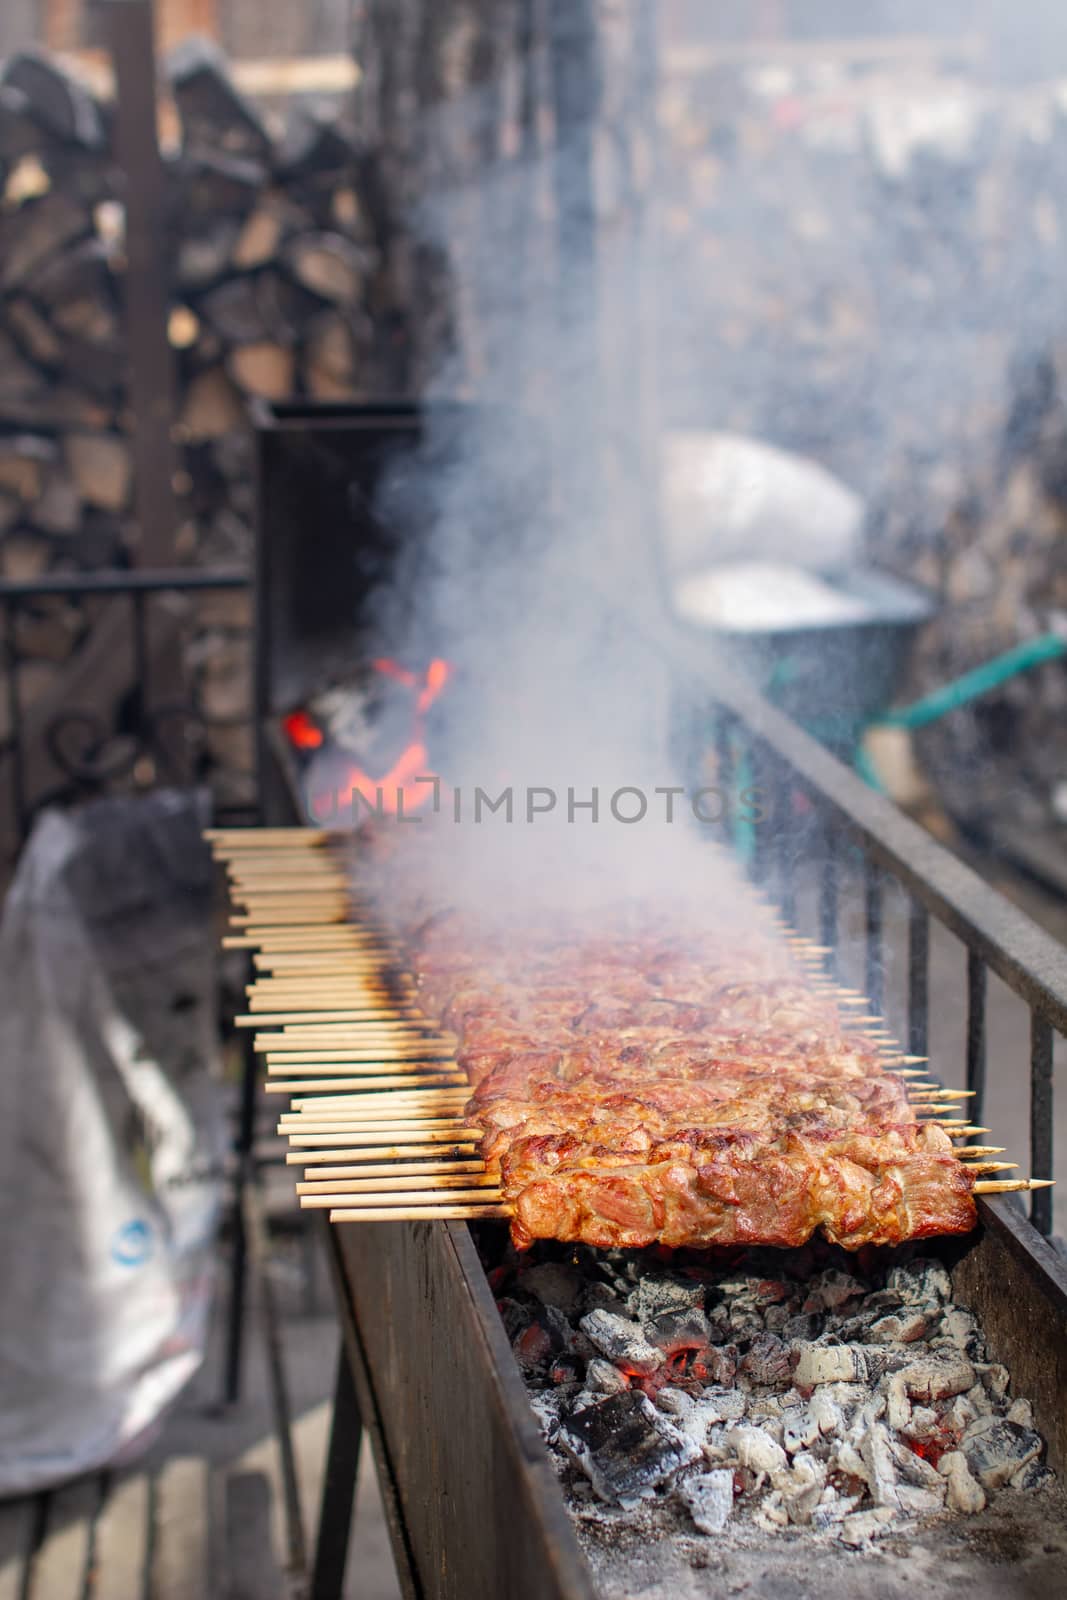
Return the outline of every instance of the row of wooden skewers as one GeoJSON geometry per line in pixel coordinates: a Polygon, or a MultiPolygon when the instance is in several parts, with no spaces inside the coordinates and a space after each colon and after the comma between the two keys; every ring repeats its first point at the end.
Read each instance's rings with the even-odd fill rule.
{"type": "MultiPolygon", "coordinates": [[[[289,1140],[288,1163],[306,1169],[296,1188],[302,1207],[328,1209],[331,1221],[492,1218],[510,1215],[493,1175],[478,1156],[481,1130],[462,1119],[470,1087],[454,1056],[455,1040],[420,1013],[395,947],[380,933],[352,890],[344,849],[346,836],[299,828],[212,830],[206,837],[225,867],[233,910],[225,946],[251,950],[255,976],[239,1026],[255,1029],[254,1049],[265,1057],[268,1092],[290,1096],[290,1109],[279,1117],[278,1132],[289,1140]]],[[[768,928],[785,940],[813,987],[857,1012],[853,1027],[869,1036],[884,1054],[886,1070],[910,1078],[909,1097],[919,1119],[937,1121],[953,1138],[973,1139],[990,1132],[955,1114],[969,1092],[945,1089],[927,1079],[921,1058],[902,1053],[860,992],[841,988],[825,971],[826,950],[797,934],[767,905],[768,928]]],[[[979,1177],[974,1192],[994,1194],[1046,1186],[1040,1181],[989,1179],[987,1174],[1015,1169],[1013,1163],[996,1161],[1002,1147],[968,1143],[955,1152],[979,1177]]]]}

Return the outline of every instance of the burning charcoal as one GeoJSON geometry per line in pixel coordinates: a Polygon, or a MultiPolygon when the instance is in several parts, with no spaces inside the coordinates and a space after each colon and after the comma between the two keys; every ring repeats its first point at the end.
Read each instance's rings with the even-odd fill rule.
{"type": "Polygon", "coordinates": [[[826,1480],[825,1466],[811,1455],[803,1452],[795,1456],[790,1470],[776,1475],[775,1486],[782,1494],[784,1506],[790,1522],[799,1525],[809,1524],[819,1502],[826,1480]]]}
{"type": "Polygon", "coordinates": [[[659,1413],[644,1394],[632,1390],[602,1400],[567,1419],[560,1428],[559,1442],[574,1462],[586,1474],[600,1499],[630,1508],[647,1497],[682,1468],[695,1462],[701,1450],[659,1413]]]}
{"type": "Polygon", "coordinates": [[[891,1375],[885,1387],[887,1407],[887,1417],[890,1427],[900,1432],[910,1429],[912,1422],[913,1410],[908,1396],[903,1374],[898,1372],[891,1375]]]}
{"type": "Polygon", "coordinates": [[[531,1406],[538,1420],[545,1441],[550,1445],[554,1443],[559,1432],[562,1397],[556,1390],[546,1390],[529,1397],[531,1406]]]}
{"type": "Polygon", "coordinates": [[[1040,1456],[1043,1446],[1040,1434],[1007,1420],[992,1417],[979,1419],[965,1433],[960,1447],[972,1474],[986,1490],[1002,1487],[1027,1464],[1040,1456]]]}
{"type": "Polygon", "coordinates": [[[608,1285],[599,1280],[587,1284],[582,1292],[581,1302],[585,1311],[590,1312],[603,1310],[613,1314],[620,1312],[622,1303],[618,1294],[608,1285]]]}
{"type": "Polygon", "coordinates": [[[911,1516],[928,1516],[936,1514],[943,1509],[945,1501],[944,1491],[937,1493],[930,1490],[903,1483],[898,1486],[898,1502],[901,1510],[911,1516]]]}
{"type": "Polygon", "coordinates": [[[839,1539],[848,1546],[859,1547],[885,1534],[895,1519],[894,1509],[888,1507],[877,1507],[870,1510],[850,1514],[841,1521],[838,1532],[839,1539]]]}
{"type": "Polygon", "coordinates": [[[947,1270],[940,1262],[924,1259],[891,1268],[886,1280],[886,1288],[898,1294],[904,1303],[913,1306],[927,1306],[946,1303],[951,1299],[951,1284],[947,1270]]]}
{"type": "Polygon", "coordinates": [[[926,1490],[944,1498],[944,1485],[934,1467],[906,1445],[890,1436],[890,1450],[899,1478],[902,1483],[926,1490]]]}
{"type": "Polygon", "coordinates": [[[711,1329],[702,1309],[698,1306],[687,1306],[676,1310],[668,1310],[655,1315],[643,1324],[644,1332],[648,1341],[668,1354],[679,1349],[703,1349],[709,1345],[711,1329]]]}
{"type": "Polygon", "coordinates": [[[870,1325],[866,1332],[865,1339],[886,1343],[911,1343],[923,1338],[929,1330],[930,1322],[925,1313],[913,1308],[905,1308],[900,1311],[881,1316],[870,1325]]]}
{"type": "Polygon", "coordinates": [[[900,1371],[906,1392],[911,1400],[925,1402],[949,1398],[969,1390],[974,1383],[975,1369],[964,1357],[946,1352],[939,1351],[917,1362],[911,1362],[900,1371]]]}
{"type": "Polygon", "coordinates": [[[579,1357],[568,1352],[563,1352],[553,1359],[549,1368],[548,1376],[551,1383],[558,1386],[572,1384],[582,1380],[584,1364],[579,1357]]]}
{"type": "Polygon", "coordinates": [[[640,1326],[625,1318],[606,1310],[595,1310],[582,1317],[579,1325],[582,1331],[599,1351],[617,1364],[635,1374],[650,1375],[664,1364],[663,1352],[648,1343],[640,1326]]]}
{"type": "Polygon", "coordinates": [[[741,1426],[731,1429],[726,1435],[724,1441],[726,1448],[736,1455],[741,1465],[748,1468],[760,1477],[777,1472],[786,1466],[788,1459],[784,1450],[778,1443],[760,1428],[752,1426],[741,1426]]]}
{"type": "Polygon", "coordinates": [[[1048,1486],[1056,1480],[1051,1470],[1035,1459],[1024,1466],[1009,1480],[1011,1488],[1030,1491],[1048,1486]]]}
{"type": "Polygon", "coordinates": [[[1034,1429],[1034,1424],[1033,1410],[1030,1401],[1021,1397],[1013,1402],[1007,1413],[1006,1420],[1025,1428],[1034,1429]]]}
{"type": "Polygon", "coordinates": [[[629,1380],[612,1362],[601,1357],[595,1357],[588,1364],[586,1370],[586,1382],[591,1390],[604,1394],[620,1393],[629,1387],[629,1380]]]}
{"type": "Polygon", "coordinates": [[[790,1382],[792,1375],[792,1359],[788,1346],[773,1334],[766,1332],[757,1335],[738,1366],[738,1372],[756,1384],[768,1386],[790,1382]]]}
{"type": "Polygon", "coordinates": [[[810,1342],[818,1339],[825,1327],[825,1316],[820,1312],[803,1312],[787,1316],[780,1325],[774,1325],[769,1312],[767,1319],[767,1329],[777,1332],[785,1342],[810,1342]]]}
{"type": "MultiPolygon", "coordinates": [[[[747,1398],[741,1389],[714,1386],[704,1389],[697,1402],[701,1415],[709,1425],[738,1422],[745,1415],[747,1398]]],[[[660,1398],[662,1403],[663,1396],[674,1391],[664,1390],[660,1398]]]]}
{"type": "Polygon", "coordinates": [[[1006,1368],[998,1363],[976,1363],[975,1368],[986,1392],[992,1399],[1001,1401],[1005,1399],[1010,1385],[1010,1377],[1006,1368]]]}
{"type": "Polygon", "coordinates": [[[816,1275],[811,1281],[802,1308],[804,1312],[818,1312],[837,1309],[846,1302],[864,1294],[864,1285],[846,1273],[830,1268],[816,1275]]]}
{"type": "Polygon", "coordinates": [[[818,1419],[810,1407],[792,1407],[782,1415],[782,1444],[788,1454],[793,1455],[813,1444],[820,1436],[821,1431],[818,1419]]]}
{"type": "MultiPolygon", "coordinates": [[[[953,1398],[942,1414],[942,1425],[950,1432],[959,1437],[978,1418],[979,1413],[970,1398],[970,1394],[959,1394],[953,1398]]],[[[1024,1426],[1028,1425],[1022,1418],[1010,1417],[1014,1421],[1020,1421],[1024,1426]]],[[[913,1412],[913,1422],[918,1413],[918,1407],[913,1412]]]]}
{"type": "Polygon", "coordinates": [[[532,1295],[544,1305],[554,1307],[566,1313],[575,1310],[583,1285],[581,1273],[576,1267],[563,1263],[548,1262],[530,1266],[519,1275],[518,1286],[532,1295]]]}
{"type": "Polygon", "coordinates": [[[825,1383],[866,1381],[867,1376],[867,1362],[863,1351],[851,1345],[828,1346],[802,1345],[793,1375],[797,1387],[810,1389],[825,1383]]]}
{"type": "Polygon", "coordinates": [[[879,1422],[872,1420],[863,1432],[859,1445],[859,1453],[866,1469],[866,1476],[875,1505],[895,1507],[899,1505],[899,1496],[897,1490],[897,1475],[893,1461],[892,1440],[888,1430],[879,1422]]]}
{"type": "Polygon", "coordinates": [[[628,1310],[635,1320],[644,1324],[667,1312],[681,1313],[691,1308],[703,1309],[705,1302],[705,1285],[696,1280],[668,1275],[661,1277],[648,1275],[642,1278],[628,1299],[628,1310]]]}
{"type": "Polygon", "coordinates": [[[710,1535],[721,1532],[732,1514],[733,1506],[733,1472],[723,1469],[717,1469],[710,1472],[691,1476],[680,1485],[679,1494],[688,1510],[694,1525],[699,1532],[710,1535]]]}
{"type": "Polygon", "coordinates": [[[984,1342],[981,1337],[976,1320],[971,1314],[958,1308],[952,1307],[943,1312],[938,1331],[939,1336],[950,1340],[955,1346],[972,1359],[982,1360],[984,1353],[984,1342]]]}
{"type": "Polygon", "coordinates": [[[788,1525],[788,1514],[780,1491],[774,1491],[762,1499],[753,1515],[754,1522],[768,1532],[773,1532],[788,1525]]]}
{"type": "Polygon", "coordinates": [[[937,1469],[946,1481],[946,1503],[949,1509],[968,1514],[974,1514],[984,1510],[987,1502],[985,1493],[970,1471],[963,1452],[955,1451],[942,1456],[937,1469]]]}
{"type": "Polygon", "coordinates": [[[531,1313],[528,1308],[512,1298],[504,1297],[495,1302],[509,1341],[513,1341],[519,1335],[524,1332],[531,1322],[531,1313]]]}

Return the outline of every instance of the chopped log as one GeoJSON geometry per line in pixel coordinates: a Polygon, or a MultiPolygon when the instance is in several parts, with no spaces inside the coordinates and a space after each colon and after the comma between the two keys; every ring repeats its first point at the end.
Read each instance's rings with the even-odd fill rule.
{"type": "Polygon", "coordinates": [[[356,341],[350,320],[335,312],[325,312],[309,326],[304,355],[303,377],[306,389],[313,397],[325,400],[349,397],[357,386],[358,361],[356,341]]]}
{"type": "Polygon", "coordinates": [[[17,53],[8,60],[3,72],[3,84],[21,92],[25,100],[25,114],[44,132],[54,138],[93,151],[103,150],[107,143],[107,130],[100,105],[90,91],[50,56],[30,50],[17,53]]]}
{"type": "Polygon", "coordinates": [[[45,317],[40,313],[31,300],[23,296],[16,296],[9,300],[5,308],[5,314],[7,325],[22,349],[32,360],[46,367],[58,364],[62,351],[61,342],[45,317]]]}
{"type": "Polygon", "coordinates": [[[224,219],[214,223],[210,229],[187,236],[179,242],[176,266],[177,286],[181,292],[195,292],[222,277],[229,263],[240,229],[239,223],[232,219],[224,219]]]}
{"type": "Polygon", "coordinates": [[[19,158],[8,174],[3,189],[3,202],[10,207],[20,205],[27,200],[37,198],[47,193],[53,186],[51,177],[35,152],[19,158]]]}
{"type": "Polygon", "coordinates": [[[281,400],[291,396],[294,390],[295,370],[295,358],[292,350],[278,344],[265,342],[240,346],[231,352],[226,365],[234,380],[246,393],[272,400],[281,400]]]}
{"type": "Polygon", "coordinates": [[[0,490],[8,491],[24,502],[32,501],[41,493],[44,465],[56,459],[57,452],[52,440],[33,434],[0,435],[0,490]]]}
{"type": "Polygon", "coordinates": [[[91,214],[87,208],[61,191],[53,191],[37,200],[30,201],[4,216],[0,224],[0,287],[7,291],[26,285],[32,274],[56,252],[80,239],[88,236],[92,228],[91,214]]]}
{"type": "Polygon", "coordinates": [[[0,423],[7,427],[30,427],[55,431],[75,427],[86,429],[105,429],[112,420],[112,408],[102,400],[71,386],[43,380],[39,388],[22,396],[7,398],[0,391],[0,423]]]}
{"type": "Polygon", "coordinates": [[[229,77],[224,56],[217,46],[206,39],[194,37],[185,41],[170,54],[166,64],[166,71],[179,115],[184,150],[220,151],[252,157],[265,163],[272,158],[272,141],[265,123],[254,106],[237,91],[229,77]]]}
{"type": "Polygon", "coordinates": [[[52,535],[65,536],[75,533],[80,525],[82,510],[81,502],[74,485],[67,474],[63,470],[51,469],[47,474],[42,492],[34,502],[31,513],[34,526],[52,535]]]}
{"type": "MultiPolygon", "coordinates": [[[[9,531],[20,520],[22,513],[22,507],[19,500],[16,496],[5,491],[0,491],[0,540],[4,540],[9,531]]],[[[0,545],[0,550],[6,549],[6,543],[0,545]]]]}
{"type": "Polygon", "coordinates": [[[189,440],[214,439],[240,427],[245,419],[245,409],[240,397],[222,367],[212,367],[197,374],[188,385],[182,410],[180,426],[189,440]]]}
{"type": "MultiPolygon", "coordinates": [[[[5,537],[0,548],[0,569],[5,579],[24,582],[38,578],[48,567],[51,553],[48,541],[29,534],[12,534],[5,537]]],[[[0,533],[6,532],[5,506],[18,511],[17,503],[0,495],[0,533]]]]}
{"type": "Polygon", "coordinates": [[[224,282],[204,295],[198,302],[198,308],[207,323],[229,344],[244,344],[262,341],[270,336],[272,330],[266,325],[256,291],[256,280],[253,276],[243,275],[224,282]]]}
{"type": "Polygon", "coordinates": [[[13,164],[26,155],[40,149],[42,142],[40,130],[35,126],[29,115],[29,102],[21,90],[11,85],[0,82],[0,163],[13,164]]]}
{"type": "Polygon", "coordinates": [[[254,161],[231,155],[201,152],[194,159],[184,158],[178,168],[179,202],[186,227],[204,226],[221,217],[231,219],[243,217],[253,206],[266,181],[267,169],[254,161]]]}
{"type": "Polygon", "coordinates": [[[234,248],[232,265],[239,270],[248,270],[268,264],[277,256],[283,237],[307,225],[307,214],[289,197],[280,190],[267,190],[261,196],[244,223],[234,248]]]}
{"type": "Polygon", "coordinates": [[[359,248],[340,235],[325,232],[303,235],[291,241],[285,251],[285,259],[295,279],[306,288],[322,298],[344,306],[353,306],[360,300],[365,276],[365,256],[359,248]]]}
{"type": "Polygon", "coordinates": [[[168,318],[168,341],[173,349],[189,349],[196,343],[201,330],[201,325],[197,316],[188,306],[180,305],[172,309],[168,318]]]}
{"type": "Polygon", "coordinates": [[[108,249],[93,237],[57,253],[35,273],[31,289],[34,301],[46,310],[55,326],[72,336],[100,343],[113,341],[119,336],[113,265],[108,249]]]}
{"type": "Polygon", "coordinates": [[[127,440],[115,434],[89,434],[71,433],[65,441],[65,453],[68,467],[79,494],[86,503],[106,511],[119,512],[128,505],[132,474],[131,452],[127,440]]]}
{"type": "Polygon", "coordinates": [[[284,180],[291,181],[326,175],[334,176],[353,172],[359,158],[355,147],[337,123],[336,117],[321,105],[296,105],[288,120],[279,154],[278,169],[284,180]]]}
{"type": "Polygon", "coordinates": [[[0,328],[0,400],[17,400],[23,396],[29,397],[42,388],[47,381],[37,367],[24,359],[14,339],[0,328]]]}

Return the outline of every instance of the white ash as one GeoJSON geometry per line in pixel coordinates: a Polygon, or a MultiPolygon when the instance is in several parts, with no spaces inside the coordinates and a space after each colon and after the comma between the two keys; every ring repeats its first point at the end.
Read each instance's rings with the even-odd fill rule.
{"type": "Polygon", "coordinates": [[[973,1314],[951,1302],[951,1281],[942,1263],[916,1255],[861,1277],[855,1262],[832,1250],[753,1251],[724,1270],[703,1262],[665,1265],[653,1253],[547,1248],[499,1269],[498,1302],[573,1515],[583,1527],[617,1531],[654,1512],[690,1538],[740,1537],[746,1527],[768,1537],[803,1528],[808,1536],[853,1550],[917,1528],[984,1513],[999,1494],[1048,1486],[1043,1443],[1028,1401],[1011,1397],[1008,1371],[990,1361],[973,1314]]]}

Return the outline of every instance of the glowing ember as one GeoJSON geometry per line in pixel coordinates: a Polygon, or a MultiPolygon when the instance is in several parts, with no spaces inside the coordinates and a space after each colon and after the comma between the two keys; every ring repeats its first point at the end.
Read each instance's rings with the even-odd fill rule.
{"type": "MultiPolygon", "coordinates": [[[[421,675],[388,658],[377,658],[372,663],[375,672],[394,681],[410,691],[413,703],[410,740],[386,772],[372,776],[353,761],[334,793],[314,795],[311,801],[311,810],[316,819],[323,820],[345,809],[352,811],[359,796],[373,813],[404,816],[426,805],[434,793],[434,785],[424,780],[435,775],[430,767],[425,735],[425,717],[451,678],[451,666],[443,659],[433,659],[421,675]]],[[[313,748],[311,744],[301,744],[289,729],[291,718],[286,721],[287,732],[299,748],[313,748]]],[[[314,732],[318,732],[308,718],[304,718],[314,732]]]]}
{"type": "Polygon", "coordinates": [[[294,748],[301,750],[312,750],[321,747],[324,741],[323,733],[305,711],[299,710],[285,716],[283,723],[286,734],[294,748]]]}

